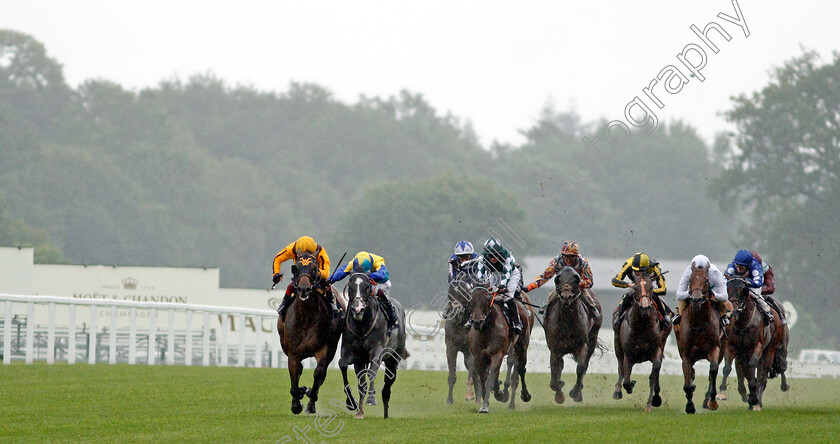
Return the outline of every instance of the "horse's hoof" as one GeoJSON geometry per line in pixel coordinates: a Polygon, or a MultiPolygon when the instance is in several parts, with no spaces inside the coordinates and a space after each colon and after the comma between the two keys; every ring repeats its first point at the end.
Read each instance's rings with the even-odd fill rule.
{"type": "Polygon", "coordinates": [[[753,411],[761,411],[762,409],[763,408],[759,405],[755,405],[750,409],[753,411]]]}
{"type": "Polygon", "coordinates": [[[645,409],[646,412],[652,412],[653,409],[649,404],[645,409]]]}
{"type": "Polygon", "coordinates": [[[788,384],[782,384],[781,387],[780,386],[782,392],[785,392],[789,390],[790,389],[790,385],[788,384]]]}
{"type": "Polygon", "coordinates": [[[717,394],[716,398],[719,400],[727,400],[727,397],[725,392],[721,392],[717,394]]]}
{"type": "Polygon", "coordinates": [[[573,389],[570,393],[570,397],[576,402],[582,402],[583,398],[582,395],[582,391],[578,389],[573,389]]]}
{"type": "Polygon", "coordinates": [[[308,403],[306,409],[306,414],[315,414],[316,412],[316,408],[314,403],[308,403]]]}
{"type": "Polygon", "coordinates": [[[293,400],[292,402],[291,409],[292,413],[296,415],[301,413],[303,409],[303,407],[301,403],[297,400],[293,400]]]}
{"type": "Polygon", "coordinates": [[[532,398],[531,394],[527,391],[523,390],[521,393],[521,400],[526,403],[530,401],[532,398]]]}
{"type": "Polygon", "coordinates": [[[563,404],[565,400],[565,397],[562,391],[558,390],[555,394],[555,402],[558,404],[563,404]]]}
{"type": "Polygon", "coordinates": [[[688,403],[685,408],[685,413],[690,414],[695,414],[696,411],[693,403],[688,403]]]}
{"type": "Polygon", "coordinates": [[[474,390],[467,390],[465,397],[466,402],[467,401],[470,401],[475,399],[475,394],[474,390]]]}
{"type": "Polygon", "coordinates": [[[364,419],[364,415],[360,412],[354,416],[354,419],[360,419],[358,420],[364,419]]]}
{"type": "Polygon", "coordinates": [[[619,390],[620,391],[615,391],[613,394],[613,399],[619,400],[623,398],[623,395],[621,391],[619,390]]]}
{"type": "Polygon", "coordinates": [[[636,381],[634,380],[629,382],[624,382],[623,386],[625,390],[628,394],[632,394],[633,389],[636,383],[636,381]]]}
{"type": "Polygon", "coordinates": [[[714,398],[713,398],[709,400],[708,404],[708,408],[713,411],[717,410],[719,406],[717,400],[714,398]]]}
{"type": "Polygon", "coordinates": [[[478,412],[484,414],[489,414],[489,408],[484,406],[482,406],[479,410],[478,412]]]}
{"type": "Polygon", "coordinates": [[[651,405],[654,407],[660,407],[662,403],[662,400],[660,395],[659,394],[655,394],[652,399],[651,401],[651,405]]]}
{"type": "Polygon", "coordinates": [[[508,410],[515,410],[515,405],[511,404],[512,405],[508,405],[508,410]]]}
{"type": "Polygon", "coordinates": [[[370,406],[374,406],[377,405],[376,400],[375,398],[371,397],[367,399],[366,405],[370,406]]]}
{"type": "Polygon", "coordinates": [[[451,398],[448,398],[446,402],[447,402],[448,405],[452,405],[454,402],[455,401],[451,398]]]}

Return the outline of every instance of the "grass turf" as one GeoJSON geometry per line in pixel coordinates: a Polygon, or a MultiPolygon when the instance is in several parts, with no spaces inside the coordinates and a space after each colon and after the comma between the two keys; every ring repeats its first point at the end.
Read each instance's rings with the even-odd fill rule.
{"type": "MultiPolygon", "coordinates": [[[[491,415],[478,415],[475,403],[464,401],[466,375],[459,374],[454,405],[446,405],[447,377],[444,372],[400,371],[394,387],[389,420],[382,419],[382,406],[366,407],[366,420],[354,420],[352,414],[330,403],[344,404],[340,372],[331,368],[318,403],[319,415],[290,414],[289,376],[285,369],[108,365],[25,364],[0,365],[0,442],[297,442],[297,434],[304,432],[312,442],[348,442],[373,441],[383,443],[424,442],[730,442],[775,442],[807,439],[811,442],[840,442],[840,379],[792,379],[790,392],[781,393],[778,379],[771,380],[764,398],[764,411],[751,413],[740,400],[732,376],[729,380],[729,397],[716,412],[700,409],[708,378],[698,379],[694,400],[699,414],[685,416],[682,377],[661,377],[663,405],[649,414],[643,411],[648,396],[647,375],[637,374],[634,393],[616,401],[611,398],[616,376],[595,374],[585,377],[584,402],[555,405],[546,374],[528,374],[528,385],[534,399],[525,404],[517,397],[517,410],[509,411],[506,404],[491,400],[491,415]]],[[[304,371],[303,385],[311,385],[312,370],[304,371]]],[[[573,375],[565,374],[566,390],[572,387],[573,375]]]]}

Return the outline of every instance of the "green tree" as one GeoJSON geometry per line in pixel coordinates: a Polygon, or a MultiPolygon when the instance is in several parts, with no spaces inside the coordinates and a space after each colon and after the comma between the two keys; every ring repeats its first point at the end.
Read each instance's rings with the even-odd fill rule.
{"type": "Polygon", "coordinates": [[[748,208],[751,217],[743,229],[742,247],[758,250],[775,268],[777,279],[777,293],[781,299],[790,301],[809,312],[822,328],[822,334],[806,338],[793,336],[799,344],[837,344],[840,338],[836,325],[840,322],[840,310],[829,279],[840,260],[840,233],[835,229],[840,212],[840,87],[840,53],[835,53],[831,63],[820,65],[816,52],[806,52],[776,69],[770,84],[749,96],[742,94],[734,99],[734,107],[725,116],[738,127],[736,133],[717,139],[716,151],[728,157],[727,165],[721,177],[712,185],[711,192],[724,208],[748,208]]]}

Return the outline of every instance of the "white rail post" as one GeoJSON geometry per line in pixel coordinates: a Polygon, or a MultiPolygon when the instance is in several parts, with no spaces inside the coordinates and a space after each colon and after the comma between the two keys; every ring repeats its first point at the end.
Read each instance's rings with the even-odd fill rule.
{"type": "Polygon", "coordinates": [[[48,306],[49,317],[48,324],[47,356],[46,358],[48,364],[54,364],[55,356],[55,303],[49,303],[48,306]]]}
{"type": "Polygon", "coordinates": [[[27,318],[26,343],[26,353],[25,351],[26,359],[26,364],[32,364],[34,359],[34,331],[35,327],[34,316],[34,303],[30,301],[27,305],[27,318]]]}
{"type": "Polygon", "coordinates": [[[255,321],[256,330],[255,351],[254,362],[254,366],[258,368],[262,367],[262,347],[263,338],[262,340],[263,332],[262,325],[263,317],[258,315],[257,314],[255,321]]]}
{"type": "Polygon", "coordinates": [[[240,330],[239,331],[238,358],[237,367],[243,367],[245,362],[245,322],[246,318],[244,314],[240,313],[238,317],[239,325],[240,330]]]}
{"type": "Polygon", "coordinates": [[[136,344],[137,322],[137,312],[136,307],[131,307],[129,317],[130,317],[129,344],[129,352],[128,363],[132,365],[136,364],[136,344]]]}
{"type": "Polygon", "coordinates": [[[110,315],[109,343],[109,364],[115,364],[117,355],[116,349],[117,339],[117,306],[111,306],[110,315]]]}
{"type": "Polygon", "coordinates": [[[202,350],[202,366],[210,366],[210,313],[205,311],[203,315],[204,321],[203,327],[202,350]]]}
{"type": "Polygon", "coordinates": [[[11,362],[11,332],[12,306],[12,302],[7,300],[4,305],[5,306],[4,317],[4,332],[3,349],[4,357],[3,355],[4,364],[9,365],[11,362]]]}
{"type": "Polygon", "coordinates": [[[166,365],[174,365],[175,351],[175,338],[174,327],[175,309],[169,309],[168,324],[167,350],[167,354],[166,365]]]}
{"type": "Polygon", "coordinates": [[[184,365],[191,366],[192,364],[192,354],[193,350],[192,337],[192,309],[186,311],[185,316],[186,327],[185,336],[185,360],[184,365]]]}
{"type": "Polygon", "coordinates": [[[68,308],[69,308],[68,331],[68,364],[74,364],[76,359],[76,305],[71,303],[68,308]]]}
{"type": "Polygon", "coordinates": [[[91,305],[90,310],[90,325],[89,334],[88,363],[91,364],[95,364],[97,356],[96,357],[97,339],[96,333],[97,323],[97,305],[91,305]]]}
{"type": "Polygon", "coordinates": [[[156,341],[156,308],[151,308],[149,312],[149,323],[148,346],[148,354],[147,361],[148,365],[155,365],[156,341]]]}
{"type": "Polygon", "coordinates": [[[221,351],[221,358],[220,366],[228,366],[228,331],[230,324],[230,315],[229,317],[226,312],[222,314],[221,351]]]}

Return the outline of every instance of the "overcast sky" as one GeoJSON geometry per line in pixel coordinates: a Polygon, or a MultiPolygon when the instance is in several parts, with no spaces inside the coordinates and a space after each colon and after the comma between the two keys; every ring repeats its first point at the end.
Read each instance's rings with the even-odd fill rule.
{"type": "MultiPolygon", "coordinates": [[[[681,119],[693,125],[709,143],[715,133],[729,128],[718,112],[731,108],[729,96],[762,88],[768,81],[770,69],[801,53],[800,46],[820,52],[826,62],[840,46],[840,1],[741,0],[737,1],[750,35],[746,37],[743,28],[718,17],[721,12],[735,18],[737,14],[731,0],[685,1],[665,0],[625,1],[436,1],[409,2],[381,1],[296,1],[242,0],[235,2],[180,0],[117,1],[113,0],[0,0],[0,28],[21,31],[44,43],[49,55],[63,65],[65,77],[73,88],[88,79],[108,79],[133,90],[156,86],[162,80],[211,72],[231,85],[244,84],[266,91],[286,92],[291,81],[318,83],[346,103],[354,103],[361,94],[386,98],[404,89],[423,94],[436,109],[470,121],[486,147],[494,140],[516,144],[523,140],[518,132],[532,125],[549,99],[561,110],[574,106],[585,121],[623,119],[625,105],[637,96],[651,104],[642,91],[667,64],[688,72],[676,57],[688,44],[696,44],[707,53],[706,66],[700,71],[705,81],[693,76],[678,94],[658,93],[664,107],[653,109],[660,122],[681,119]],[[720,51],[715,55],[689,28],[693,24],[702,29],[713,20],[732,36],[728,42],[713,30],[710,38],[720,51]]],[[[699,54],[689,55],[688,60],[699,60],[699,54]]]]}

